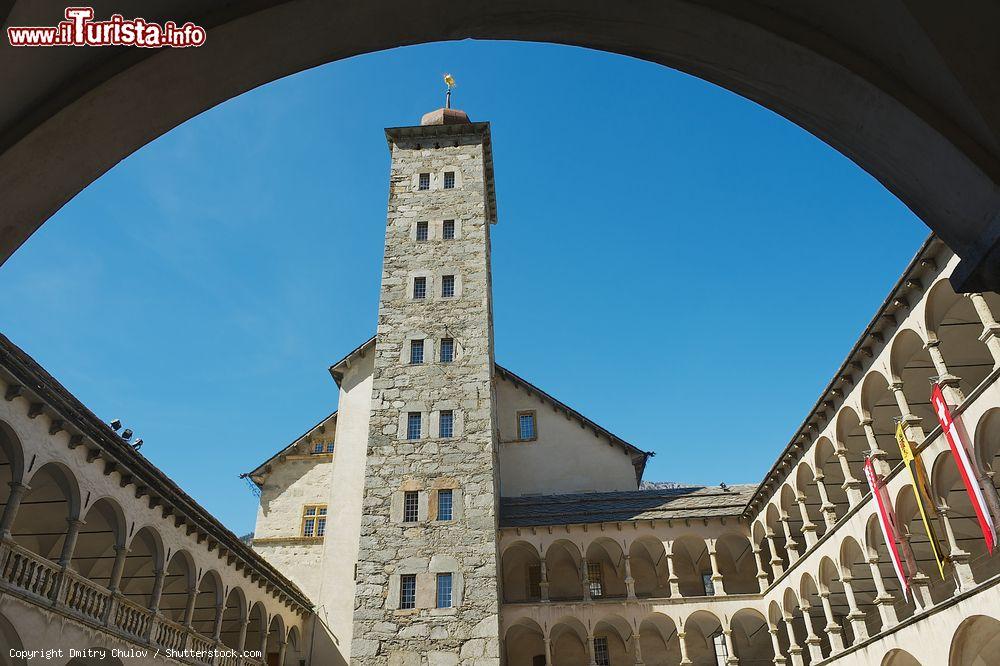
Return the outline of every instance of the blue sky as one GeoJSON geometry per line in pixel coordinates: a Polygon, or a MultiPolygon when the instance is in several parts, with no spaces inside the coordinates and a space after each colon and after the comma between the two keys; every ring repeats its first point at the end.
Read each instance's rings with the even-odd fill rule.
{"type": "Polygon", "coordinates": [[[382,128],[410,124],[443,102],[441,74],[449,70],[458,79],[454,105],[492,124],[500,223],[493,230],[496,360],[641,448],[656,451],[645,478],[710,484],[758,482],[804,417],[928,231],[897,199],[849,160],[794,125],[747,100],[676,71],[624,57],[561,46],[463,41],[399,49],[326,65],[262,87],[200,115],[132,155],[67,204],[0,269],[0,326],[103,419],[120,418],[146,440],[143,452],[234,531],[252,529],[257,502],[237,475],[252,468],[335,408],[338,391],[326,368],[374,332],[387,195],[388,155],[382,128]]]}

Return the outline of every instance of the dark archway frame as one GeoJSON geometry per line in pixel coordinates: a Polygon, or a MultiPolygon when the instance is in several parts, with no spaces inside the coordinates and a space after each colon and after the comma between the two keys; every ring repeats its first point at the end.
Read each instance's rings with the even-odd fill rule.
{"type": "MultiPolygon", "coordinates": [[[[129,154],[198,113],[253,88],[304,69],[355,55],[406,45],[465,38],[522,40],[576,45],[637,57],[690,73],[760,103],[817,136],[864,168],[900,199],[963,259],[952,281],[961,291],[1000,290],[1000,87],[992,73],[1000,45],[988,35],[1000,12],[984,1],[957,17],[917,2],[875,8],[861,16],[849,6],[791,2],[640,0],[614,3],[597,0],[468,0],[460,4],[435,0],[332,2],[325,0],[250,0],[242,2],[165,0],[155,3],[120,2],[112,8],[97,7],[97,16],[131,11],[150,20],[191,20],[209,29],[204,47],[183,50],[107,49],[63,49],[57,59],[50,49],[0,48],[0,80],[9,102],[0,112],[0,260],[4,260],[68,200],[129,154]]],[[[9,24],[54,25],[63,7],[23,9],[24,1],[0,3],[9,24]]]]}

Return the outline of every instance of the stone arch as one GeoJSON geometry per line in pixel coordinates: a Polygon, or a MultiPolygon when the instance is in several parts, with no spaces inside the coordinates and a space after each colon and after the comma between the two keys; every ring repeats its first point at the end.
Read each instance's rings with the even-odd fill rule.
{"type": "Polygon", "coordinates": [[[706,580],[710,580],[712,572],[710,558],[707,546],[703,538],[688,534],[673,540],[671,546],[672,559],[674,575],[678,578],[678,586],[681,596],[687,597],[696,596],[704,596],[709,593],[706,580]]]}
{"type": "MultiPolygon", "coordinates": [[[[895,439],[895,428],[896,420],[902,416],[894,395],[890,387],[890,383],[886,376],[877,370],[870,370],[865,376],[862,385],[861,400],[862,416],[871,419],[871,425],[879,449],[885,453],[887,462],[891,466],[897,463],[901,458],[895,439]]],[[[865,479],[862,473],[858,480],[865,479]]]]}
{"type": "Polygon", "coordinates": [[[759,515],[758,519],[754,521],[752,528],[752,539],[754,546],[760,551],[757,555],[760,559],[761,566],[766,577],[765,581],[767,585],[773,584],[775,577],[771,561],[773,556],[768,539],[766,537],[766,529],[759,515]]]}
{"type": "Polygon", "coordinates": [[[780,520],[780,512],[773,500],[767,505],[764,515],[765,536],[767,536],[773,551],[772,565],[780,562],[783,567],[787,568],[790,563],[790,558],[786,548],[786,540],[784,530],[780,520]]]}
{"type": "Polygon", "coordinates": [[[904,328],[896,333],[891,343],[889,360],[890,372],[894,381],[902,383],[902,390],[911,414],[922,420],[920,425],[929,430],[936,424],[936,417],[930,404],[930,381],[939,374],[925,345],[926,341],[922,335],[912,328],[904,328]]]}
{"type": "Polygon", "coordinates": [[[724,629],[728,629],[722,622],[718,616],[707,610],[697,610],[686,618],[684,623],[685,641],[688,657],[692,663],[698,665],[723,663],[728,651],[723,635],[724,629]]]}
{"type": "Polygon", "coordinates": [[[503,637],[508,663],[512,666],[533,666],[538,663],[544,663],[545,656],[544,631],[540,625],[530,618],[522,617],[508,625],[503,637]]]}
{"type": "Polygon", "coordinates": [[[786,538],[786,549],[791,557],[795,557],[791,551],[795,550],[800,558],[807,548],[803,530],[803,521],[796,498],[796,494],[790,483],[784,483],[781,488],[779,497],[781,513],[784,522],[787,527],[786,538]]]}
{"type": "Polygon", "coordinates": [[[784,614],[781,606],[777,601],[773,600],[768,604],[767,613],[768,630],[773,633],[777,640],[777,645],[780,652],[785,658],[787,663],[789,659],[789,651],[790,643],[786,624],[784,621],[784,614]]]}
{"type": "Polygon", "coordinates": [[[881,662],[880,666],[921,666],[920,662],[908,652],[899,648],[895,648],[886,653],[881,662]]]}
{"type": "Polygon", "coordinates": [[[120,590],[130,601],[146,608],[151,608],[156,578],[163,569],[165,553],[162,539],[158,531],[150,525],[137,530],[127,545],[128,550],[125,560],[120,590]]]}
{"type": "Polygon", "coordinates": [[[820,589],[811,573],[806,572],[800,577],[799,592],[800,608],[802,609],[804,626],[808,635],[812,634],[820,639],[819,648],[824,658],[831,656],[831,642],[825,627],[827,623],[820,589]]]}
{"type": "Polygon", "coordinates": [[[201,576],[197,586],[197,592],[192,615],[192,628],[204,637],[211,639],[215,634],[223,602],[223,588],[220,576],[215,570],[209,570],[201,576]]]}
{"type": "Polygon", "coordinates": [[[847,480],[849,475],[852,482],[856,482],[858,477],[854,476],[854,470],[851,465],[860,470],[859,464],[850,462],[853,457],[848,452],[848,470],[846,475],[837,452],[838,448],[830,438],[824,436],[817,439],[814,449],[814,463],[813,467],[822,479],[829,499],[836,509],[838,516],[845,515],[850,505],[847,480]]]}
{"type": "Polygon", "coordinates": [[[734,651],[737,658],[741,664],[762,664],[773,663],[774,653],[770,636],[768,630],[768,621],[757,609],[745,608],[737,611],[730,621],[734,651]]]}
{"type": "Polygon", "coordinates": [[[126,536],[126,519],[123,509],[116,500],[110,497],[102,497],[88,507],[83,518],[83,523],[78,534],[71,565],[72,569],[101,586],[109,587],[118,550],[124,547],[126,536]]]}
{"type": "MultiPolygon", "coordinates": [[[[931,469],[931,490],[934,502],[938,508],[940,520],[950,526],[957,552],[953,554],[953,559],[959,559],[970,568],[977,582],[981,582],[996,572],[1000,566],[998,558],[989,556],[976,514],[950,450],[945,450],[938,454],[931,469]]],[[[960,565],[956,562],[955,570],[960,565]]]]}
{"type": "MultiPolygon", "coordinates": [[[[280,613],[276,613],[272,617],[268,625],[268,627],[263,658],[264,664],[279,664],[278,660],[281,650],[281,643],[286,640],[287,632],[284,621],[280,613]]],[[[289,646],[286,645],[286,655],[289,646]]]]}
{"type": "Polygon", "coordinates": [[[819,564],[816,582],[821,594],[827,594],[834,620],[841,629],[841,634],[845,647],[853,645],[855,641],[854,629],[847,617],[850,613],[850,605],[839,569],[834,561],[829,556],[824,556],[819,564]]]}
{"type": "Polygon", "coordinates": [[[804,616],[800,604],[799,596],[793,587],[787,587],[782,594],[782,610],[789,641],[789,652],[800,651],[803,660],[807,665],[810,661],[810,655],[807,646],[806,640],[808,633],[806,629],[804,616]]]}
{"type": "Polygon", "coordinates": [[[20,650],[24,649],[23,643],[16,629],[10,621],[0,612],[0,666],[27,666],[27,661],[22,658],[11,656],[11,650],[20,650]]]}
{"type": "Polygon", "coordinates": [[[636,596],[642,598],[654,597],[659,598],[670,596],[665,548],[662,541],[651,536],[645,535],[633,541],[629,547],[629,554],[630,568],[633,579],[636,596]]]}
{"type": "MultiPolygon", "coordinates": [[[[952,596],[955,591],[955,582],[951,577],[943,580],[937,566],[930,539],[924,527],[912,484],[906,484],[899,488],[894,501],[896,523],[901,534],[908,544],[918,571],[925,576],[928,583],[932,601],[936,604],[952,596]]],[[[926,508],[929,512],[935,511],[928,500],[926,508]]],[[[944,548],[944,544],[939,542],[940,547],[944,548]]]]}
{"type": "Polygon", "coordinates": [[[975,427],[973,442],[976,462],[987,478],[990,479],[995,489],[1000,489],[1000,407],[995,407],[986,411],[980,418],[975,427]]]}
{"type": "Polygon", "coordinates": [[[634,663],[635,659],[632,628],[628,622],[620,616],[615,614],[611,614],[603,617],[594,624],[593,633],[595,640],[603,638],[607,641],[610,664],[629,664],[634,663]]]}
{"type": "Polygon", "coordinates": [[[681,662],[681,656],[679,639],[676,623],[668,616],[657,612],[653,612],[643,618],[639,627],[640,645],[644,663],[648,666],[672,666],[681,662]]]}
{"type": "MultiPolygon", "coordinates": [[[[827,528],[823,513],[823,500],[816,479],[816,474],[814,468],[806,462],[802,462],[797,466],[795,474],[795,492],[804,497],[805,510],[807,519],[812,525],[814,534],[818,538],[826,533],[827,528]]],[[[846,512],[848,506],[844,505],[841,511],[846,512]]],[[[803,529],[807,529],[805,523],[803,529]]]]}
{"type": "Polygon", "coordinates": [[[288,631],[284,663],[277,666],[300,666],[300,662],[306,658],[303,652],[303,648],[298,627],[292,626],[288,631]]]}
{"type": "Polygon", "coordinates": [[[849,587],[853,592],[859,611],[864,614],[865,630],[870,637],[882,631],[883,623],[875,602],[878,592],[866,551],[852,536],[846,536],[841,544],[839,575],[845,589],[849,587]]]}
{"type": "Polygon", "coordinates": [[[549,634],[552,654],[553,666],[579,666],[579,664],[589,662],[589,653],[587,645],[588,637],[588,632],[580,620],[571,616],[563,616],[553,624],[549,634]]]}
{"type": "Polygon", "coordinates": [[[12,427],[4,421],[0,419],[0,455],[2,459],[0,463],[0,479],[4,485],[0,488],[0,492],[7,493],[9,489],[8,483],[12,481],[24,482],[24,474],[23,446],[20,439],[12,427]]]}
{"type": "MultiPolygon", "coordinates": [[[[970,298],[956,294],[948,279],[939,279],[928,291],[924,299],[925,304],[924,321],[930,343],[937,345],[950,374],[959,378],[959,387],[966,396],[983,381],[993,368],[994,362],[988,347],[979,339],[984,327],[970,298]]],[[[1000,295],[985,291],[982,295],[992,313],[1000,313],[1000,295]]]]}
{"type": "Polygon", "coordinates": [[[191,597],[197,593],[196,582],[196,569],[192,556],[187,550],[179,549],[172,554],[165,571],[164,580],[159,607],[159,611],[170,620],[179,624],[184,624],[191,597]]]}
{"type": "Polygon", "coordinates": [[[262,602],[258,601],[252,605],[248,614],[248,623],[243,647],[245,650],[265,652],[268,632],[267,612],[262,602]]]}
{"type": "Polygon", "coordinates": [[[237,650],[241,649],[240,640],[243,624],[248,620],[248,609],[246,596],[241,587],[237,586],[229,590],[221,617],[221,629],[219,636],[223,644],[230,648],[237,650]]]}
{"type": "Polygon", "coordinates": [[[621,544],[617,541],[608,537],[599,537],[590,542],[586,549],[587,570],[591,598],[620,598],[626,596],[626,589],[624,565],[624,552],[621,544]]]}
{"type": "Polygon", "coordinates": [[[504,600],[509,603],[541,599],[541,572],[539,552],[534,545],[526,541],[521,540],[510,544],[504,549],[501,558],[504,600]]]}
{"type": "Polygon", "coordinates": [[[66,535],[69,529],[69,521],[80,520],[81,502],[79,486],[71,470],[60,462],[49,462],[36,469],[26,481],[29,488],[22,499],[11,528],[12,538],[18,545],[52,561],[57,561],[62,554],[66,535]]]}
{"type": "Polygon", "coordinates": [[[953,636],[950,648],[949,666],[987,666],[1000,663],[1000,621],[992,617],[983,615],[975,615],[965,619],[959,626],[953,636]]]}
{"type": "Polygon", "coordinates": [[[549,596],[552,601],[565,600],[577,600],[583,598],[582,574],[580,570],[582,555],[577,545],[570,540],[560,539],[547,546],[544,553],[549,589],[549,596]]]}
{"type": "Polygon", "coordinates": [[[727,594],[742,594],[757,593],[760,589],[756,576],[757,570],[750,540],[747,536],[733,532],[728,532],[719,536],[716,540],[716,547],[718,567],[723,579],[723,586],[727,594]]]}
{"type": "MultiPolygon", "coordinates": [[[[887,592],[891,596],[896,615],[901,620],[912,616],[915,611],[915,605],[911,594],[908,600],[904,595],[901,583],[895,571],[877,516],[872,514],[867,521],[865,533],[865,548],[870,561],[877,557],[877,571],[887,592]]],[[[907,562],[903,559],[904,575],[911,575],[906,569],[907,562]]]]}

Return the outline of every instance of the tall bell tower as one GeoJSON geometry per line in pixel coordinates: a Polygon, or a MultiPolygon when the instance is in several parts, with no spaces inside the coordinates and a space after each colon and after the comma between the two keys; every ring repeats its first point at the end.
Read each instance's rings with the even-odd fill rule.
{"type": "Polygon", "coordinates": [[[426,114],[419,125],[385,130],[391,154],[390,190],[377,332],[352,644],[352,664],[397,666],[499,664],[497,553],[498,452],[496,442],[489,226],[497,222],[489,123],[471,121],[463,111],[445,108],[426,114]]]}

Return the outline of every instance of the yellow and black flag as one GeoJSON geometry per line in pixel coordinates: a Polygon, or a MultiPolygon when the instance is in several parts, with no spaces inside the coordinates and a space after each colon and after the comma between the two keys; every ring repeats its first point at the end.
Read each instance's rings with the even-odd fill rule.
{"type": "Polygon", "coordinates": [[[940,575],[944,580],[944,557],[940,544],[929,517],[926,507],[930,506],[932,515],[936,515],[936,510],[930,496],[928,480],[921,460],[914,454],[911,442],[906,438],[903,423],[898,423],[895,434],[897,443],[901,453],[903,462],[909,472],[916,502],[933,554],[937,563],[940,575]]]}

